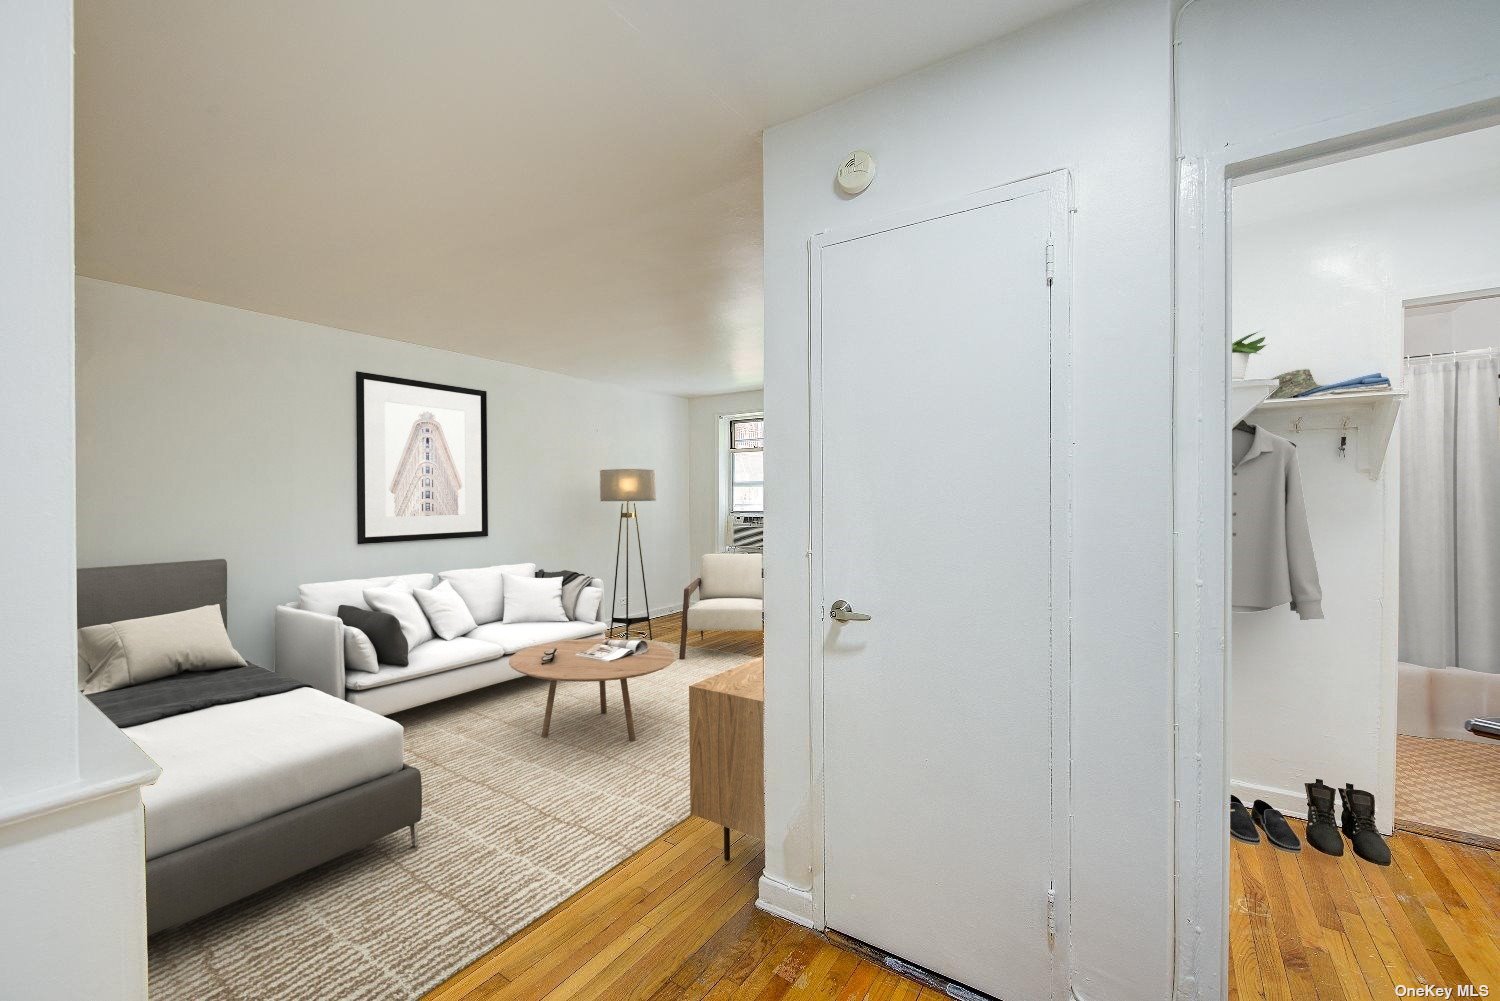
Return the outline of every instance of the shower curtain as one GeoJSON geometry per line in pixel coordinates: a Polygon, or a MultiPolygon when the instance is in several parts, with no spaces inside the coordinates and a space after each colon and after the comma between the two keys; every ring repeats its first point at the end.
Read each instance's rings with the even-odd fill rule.
{"type": "MultiPolygon", "coordinates": [[[[1500,399],[1500,362],[1491,351],[1412,360],[1407,367],[1408,398],[1402,413],[1400,562],[1399,657],[1404,663],[1444,671],[1454,668],[1490,675],[1486,678],[1452,679],[1466,689],[1500,687],[1500,399]]],[[[1467,715],[1479,715],[1493,698],[1465,696],[1467,715]]],[[[1441,685],[1444,680],[1433,676],[1431,685],[1441,685]]]]}

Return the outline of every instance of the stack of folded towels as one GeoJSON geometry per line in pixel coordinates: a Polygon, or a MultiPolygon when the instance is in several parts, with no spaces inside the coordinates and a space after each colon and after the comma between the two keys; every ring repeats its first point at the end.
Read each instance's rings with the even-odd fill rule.
{"type": "Polygon", "coordinates": [[[1296,394],[1298,398],[1324,394],[1346,394],[1389,389],[1391,385],[1390,380],[1379,372],[1315,387],[1296,394]]]}

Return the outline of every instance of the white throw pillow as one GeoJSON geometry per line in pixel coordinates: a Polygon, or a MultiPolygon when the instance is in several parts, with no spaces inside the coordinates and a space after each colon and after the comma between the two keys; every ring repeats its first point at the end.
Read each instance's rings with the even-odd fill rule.
{"type": "Polygon", "coordinates": [[[378,672],[380,668],[377,654],[371,641],[362,630],[348,625],[343,625],[343,634],[345,666],[346,670],[353,670],[373,673],[378,672]]]}
{"type": "Polygon", "coordinates": [[[440,578],[451,583],[462,599],[478,625],[501,620],[503,612],[503,575],[530,577],[535,576],[536,564],[527,563],[445,571],[439,574],[440,578]]]}
{"type": "Polygon", "coordinates": [[[507,623],[542,622],[564,622],[569,621],[562,603],[562,577],[546,578],[524,577],[507,574],[503,576],[504,605],[503,621],[507,623]]]}
{"type": "Polygon", "coordinates": [[[450,581],[444,580],[435,587],[414,592],[415,596],[437,635],[446,640],[465,635],[477,627],[476,620],[450,581]]]}
{"type": "Polygon", "coordinates": [[[339,605],[368,608],[362,593],[368,589],[389,587],[401,582],[412,588],[424,588],[430,586],[432,579],[431,574],[422,573],[403,575],[302,584],[298,591],[298,608],[328,615],[336,615],[339,605]]]}
{"type": "Polygon", "coordinates": [[[301,609],[335,616],[340,605],[350,605],[363,608],[367,607],[362,596],[365,589],[388,586],[394,581],[394,577],[373,578],[311,583],[300,585],[298,591],[298,607],[301,609]]]}
{"type": "Polygon", "coordinates": [[[592,584],[583,590],[579,597],[574,616],[575,620],[589,622],[597,621],[603,593],[601,586],[592,584]]]}
{"type": "Polygon", "coordinates": [[[402,580],[390,587],[369,589],[363,592],[364,600],[372,610],[391,614],[397,619],[410,651],[420,644],[434,638],[432,627],[413,593],[411,586],[402,580]]]}

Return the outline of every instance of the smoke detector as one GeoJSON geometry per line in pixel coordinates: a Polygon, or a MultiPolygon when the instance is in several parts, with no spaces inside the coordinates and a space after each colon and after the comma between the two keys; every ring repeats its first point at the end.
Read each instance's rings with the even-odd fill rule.
{"type": "Polygon", "coordinates": [[[876,169],[874,158],[865,150],[855,150],[843,161],[836,174],[836,182],[839,189],[847,195],[858,195],[867,189],[874,180],[876,169]]]}

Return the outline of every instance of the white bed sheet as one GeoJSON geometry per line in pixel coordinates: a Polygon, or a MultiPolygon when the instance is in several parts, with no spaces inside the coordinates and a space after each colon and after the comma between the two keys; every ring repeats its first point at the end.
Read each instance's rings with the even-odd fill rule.
{"type": "Polygon", "coordinates": [[[122,730],[163,769],[156,784],[143,789],[148,860],[225,833],[399,770],[403,765],[403,729],[398,723],[317,690],[307,688],[200,710],[122,730]]]}

